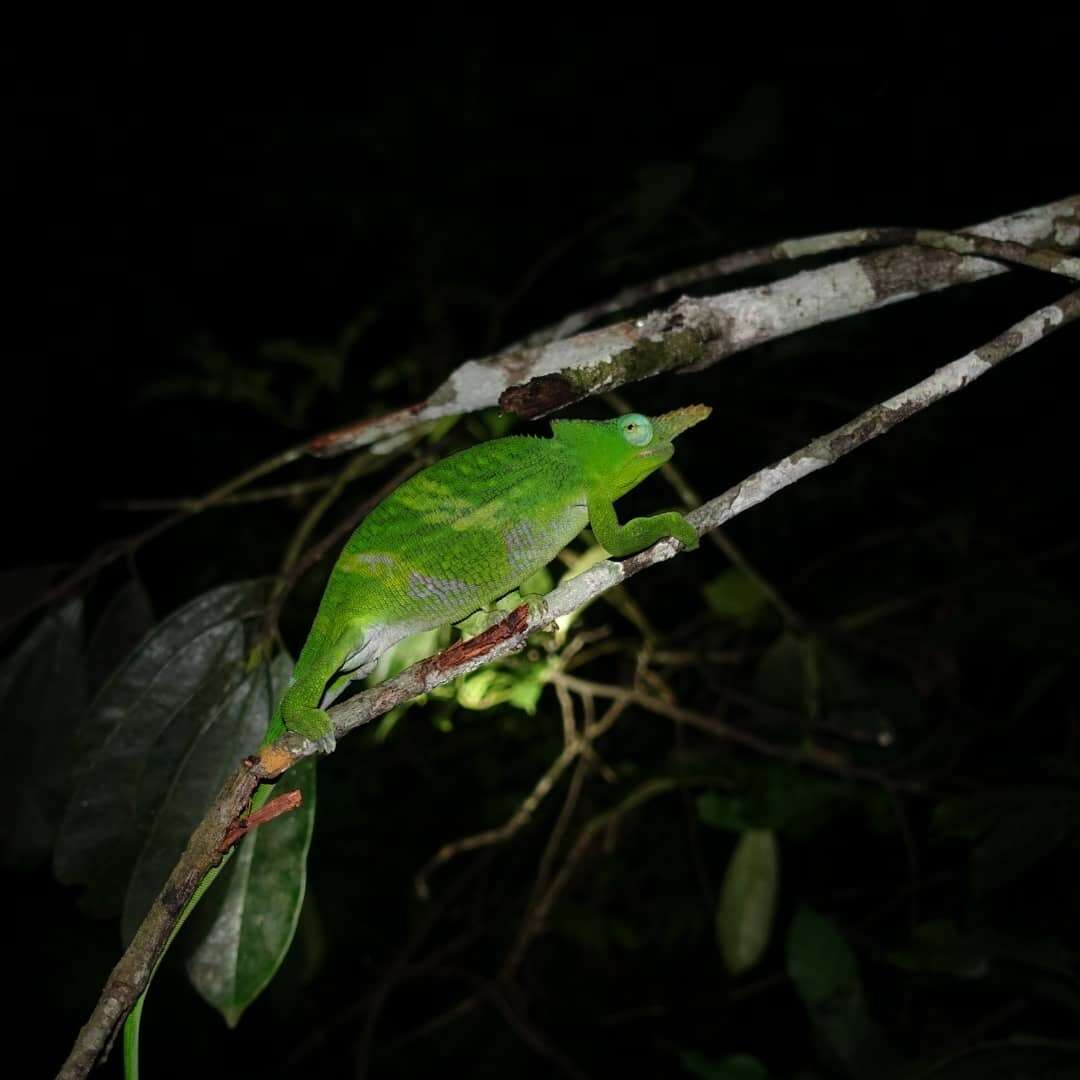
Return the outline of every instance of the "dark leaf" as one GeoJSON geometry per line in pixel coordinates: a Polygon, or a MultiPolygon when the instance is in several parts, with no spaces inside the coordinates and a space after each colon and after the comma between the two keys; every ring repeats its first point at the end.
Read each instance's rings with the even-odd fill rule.
{"type": "Polygon", "coordinates": [[[1080,793],[1060,786],[1013,788],[948,800],[937,807],[933,819],[933,830],[938,837],[972,839],[976,841],[971,855],[971,880],[976,892],[985,893],[1013,881],[1050,854],[1072,833],[1080,827],[1080,793]]]}
{"type": "Polygon", "coordinates": [[[926,976],[965,980],[981,979],[992,985],[1044,998],[1075,1013],[1080,1012],[1080,979],[1070,962],[1068,949],[1062,941],[1040,935],[1020,936],[985,927],[963,932],[948,920],[935,920],[918,927],[909,946],[891,951],[888,960],[903,970],[926,976]]]}
{"type": "Polygon", "coordinates": [[[79,755],[72,776],[72,792],[61,827],[55,855],[55,870],[62,882],[89,886],[86,902],[90,910],[106,913],[118,910],[135,861],[146,842],[177,771],[201,733],[208,716],[215,715],[222,702],[246,677],[250,630],[261,606],[265,586],[256,581],[217,588],[194,600],[161,623],[139,645],[96,696],[79,735],[79,755]]]}
{"type": "Polygon", "coordinates": [[[290,771],[274,788],[274,793],[300,789],[303,800],[300,808],[255,829],[241,844],[215,886],[223,891],[213,920],[186,964],[190,979],[207,1002],[219,1010],[230,1027],[236,1025],[242,1014],[268,984],[285,957],[297,926],[304,898],[307,854],[312,836],[315,807],[315,760],[307,759],[290,771]]]}
{"type": "MultiPolygon", "coordinates": [[[[41,564],[0,570],[0,623],[5,623],[19,612],[24,611],[37,597],[43,593],[65,568],[62,564],[41,564]]],[[[13,622],[0,636],[0,642],[21,624],[13,622]]]]}
{"type": "Polygon", "coordinates": [[[149,633],[153,626],[153,612],[149,597],[140,580],[134,576],[116,592],[98,621],[87,647],[87,664],[91,693],[96,693],[140,641],[149,633]]]}
{"type": "Polygon", "coordinates": [[[1080,1075],[1080,1043],[1021,1037],[1008,1040],[983,1044],[963,1051],[924,1068],[917,1068],[906,1074],[909,1080],[1073,1080],[1080,1075]]]}
{"type": "Polygon", "coordinates": [[[834,923],[807,906],[802,906],[797,912],[789,930],[787,942],[787,970],[808,1013],[826,1058],[842,1068],[850,1076],[881,1075],[888,1066],[888,1052],[881,1035],[869,1014],[854,951],[834,923]]]}
{"type": "Polygon", "coordinates": [[[124,902],[122,925],[124,941],[130,940],[187,844],[188,840],[225,781],[244,756],[256,750],[268,726],[277,701],[284,690],[292,665],[288,656],[281,654],[270,664],[257,664],[218,701],[206,709],[200,726],[188,736],[185,748],[163,760],[168,764],[169,781],[164,796],[147,816],[145,837],[134,866],[124,902]]]}
{"type": "Polygon", "coordinates": [[[0,714],[5,724],[11,756],[21,763],[3,787],[3,801],[0,810],[5,826],[1,851],[4,864],[28,867],[48,857],[69,791],[76,729],[86,712],[86,673],[82,653],[82,601],[76,600],[47,614],[0,670],[0,714]]]}
{"type": "Polygon", "coordinates": [[[703,585],[704,596],[711,610],[722,617],[747,627],[757,624],[769,609],[769,601],[756,580],[737,567],[730,567],[717,577],[703,585]]]}

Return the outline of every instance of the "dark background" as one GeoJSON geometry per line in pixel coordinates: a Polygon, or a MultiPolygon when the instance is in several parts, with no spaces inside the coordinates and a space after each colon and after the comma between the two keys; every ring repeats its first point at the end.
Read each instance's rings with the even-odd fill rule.
{"type": "MultiPolygon", "coordinates": [[[[8,566],[68,564],[151,519],[105,506],[112,500],[196,494],[277,450],[338,424],[419,400],[464,359],[485,354],[573,309],[654,274],[769,241],[864,225],[962,226],[1074,194],[1080,183],[1076,37],[1058,26],[1024,59],[1007,32],[972,47],[832,50],[793,68],[770,54],[734,73],[718,60],[734,43],[665,41],[659,26],[636,37],[566,37],[537,56],[508,43],[371,41],[314,52],[101,34],[63,56],[29,44],[7,105],[5,226],[11,317],[4,392],[8,566]]],[[[878,648],[858,662],[916,695],[921,715],[903,748],[927,769],[949,759],[948,794],[1076,787],[1079,726],[1071,673],[1076,654],[1075,396],[1079,332],[1070,327],[904,427],[735,522],[730,534],[812,625],[941,585],[936,596],[870,631],[878,648]]],[[[346,746],[325,768],[311,875],[325,945],[316,975],[272,990],[231,1035],[186,987],[178,968],[159,978],[144,1031],[149,1076],[188,1076],[212,1055],[224,1073],[286,1060],[319,1019],[367,993],[416,922],[410,875],[445,840],[502,821],[558,749],[558,712],[550,700],[507,735],[488,715],[445,737],[414,711],[394,744],[346,746]]],[[[630,827],[609,864],[599,859],[573,896],[574,920],[540,944],[523,989],[530,1017],[588,1075],[683,1075],[679,1053],[754,1053],[777,1075],[840,1075],[788,984],[731,999],[691,855],[684,810],[676,802],[630,827]]],[[[665,378],[624,392],[647,412],[701,399],[715,408],[678,460],[699,490],[711,495],[988,339],[1069,287],[1062,279],[1019,271],[760,347],[695,376],[665,378]]],[[[908,911],[862,924],[907,878],[900,840],[847,818],[808,838],[785,840],[778,938],[758,975],[783,981],[782,931],[800,900],[828,914],[854,939],[871,1013],[904,1069],[989,1037],[1064,1039],[1076,1032],[1076,979],[1059,973],[1055,999],[1021,961],[981,981],[925,972],[914,983],[885,958],[910,935],[908,911]]],[[[1071,966],[1078,952],[1075,832],[1068,829],[1046,858],[987,898],[967,887],[967,849],[932,842],[933,800],[914,800],[909,815],[925,878],[946,875],[919,915],[993,933],[1071,966]]],[[[118,949],[115,924],[88,920],[44,866],[13,878],[5,923],[34,953],[19,975],[21,998],[51,1026],[45,1075],[84,1021],[118,949]]],[[[92,607],[131,570],[143,579],[159,616],[212,585],[273,572],[303,508],[290,502],[216,511],[178,528],[96,582],[92,607]]],[[[553,1074],[491,1009],[433,1035],[373,1058],[373,1076],[412,1076],[445,1066],[476,1076],[553,1074]]],[[[457,962],[479,974],[492,971],[554,816],[485,868],[438,943],[478,918],[488,930],[457,962]]],[[[727,565],[709,548],[638,580],[630,591],[671,635],[703,610],[699,586],[727,565]]],[[[416,982],[393,999],[380,1029],[388,1046],[465,993],[449,979],[416,982]]],[[[291,1074],[348,1076],[363,1015],[329,1034],[291,1074]]],[[[639,778],[670,751],[670,735],[654,726],[610,747],[612,764],[639,778]]],[[[300,644],[327,567],[304,580],[284,614],[286,639],[300,644]]],[[[759,656],[779,629],[709,626],[705,632],[759,656]]],[[[731,837],[708,828],[696,843],[716,889],[731,837]]],[[[672,497],[656,479],[631,501],[651,509],[672,497]]],[[[688,703],[712,701],[708,680],[680,688],[688,703]]],[[[594,812],[615,797],[594,779],[594,812]]],[[[607,417],[605,405],[590,401],[576,415],[607,417]]],[[[316,476],[327,466],[308,462],[288,476],[316,476]]]]}

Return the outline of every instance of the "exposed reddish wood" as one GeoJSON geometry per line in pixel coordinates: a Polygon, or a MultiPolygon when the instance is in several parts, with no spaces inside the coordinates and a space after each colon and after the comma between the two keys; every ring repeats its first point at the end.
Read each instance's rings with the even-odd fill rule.
{"type": "Polygon", "coordinates": [[[288,812],[298,809],[302,804],[302,793],[297,789],[276,796],[261,807],[240,820],[234,827],[227,832],[220,845],[220,849],[223,853],[228,850],[253,829],[288,812]]]}

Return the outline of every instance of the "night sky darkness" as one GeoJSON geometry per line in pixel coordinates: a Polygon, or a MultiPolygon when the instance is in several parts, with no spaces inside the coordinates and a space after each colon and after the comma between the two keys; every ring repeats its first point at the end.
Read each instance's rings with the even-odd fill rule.
{"type": "MultiPolygon", "coordinates": [[[[6,611],[32,582],[27,566],[73,563],[154,519],[109,503],[198,493],[318,431],[421,399],[466,358],[485,355],[572,310],[663,271],[771,241],[866,225],[958,227],[1080,193],[1080,52],[1075,31],[1048,28],[1037,58],[1017,63],[1004,30],[966,57],[954,49],[837,50],[791,68],[755,41],[738,72],[722,62],[731,42],[664,43],[663,28],[644,26],[622,38],[566,36],[541,54],[491,41],[364,44],[286,50],[97,33],[63,55],[28,44],[6,107],[5,564],[6,611]]],[[[1076,403],[1080,327],[1072,326],[884,438],[736,522],[730,534],[799,610],[820,621],[969,573],[978,579],[883,630],[870,666],[889,665],[926,711],[911,753],[965,780],[949,792],[1077,784],[1080,729],[1075,694],[1077,628],[1076,403]],[[1018,729],[1003,718],[1047,669],[1048,688],[1018,729]],[[933,742],[944,727],[986,724],[975,744],[933,742]],[[859,543],[892,532],[889,547],[859,543]]],[[[557,751],[558,707],[549,699],[506,738],[495,714],[475,714],[456,746],[414,710],[385,750],[358,738],[327,765],[312,865],[323,965],[271,991],[232,1034],[192,995],[177,964],[160,978],[146,1021],[150,1076],[193,1075],[211,1053],[242,1076],[291,1014],[313,1024],[367,992],[416,922],[409,875],[445,840],[503,821],[557,751]]],[[[752,1053],[778,1076],[882,1075],[821,1056],[790,985],[711,1015],[700,1003],[725,983],[709,927],[681,930],[680,913],[702,904],[686,841],[687,813],[673,804],[629,828],[614,861],[635,873],[588,869],[560,934],[538,950],[522,989],[529,1017],[587,1076],[696,1075],[678,1055],[752,1053]],[[678,873],[655,865],[657,849],[677,850],[678,873]],[[619,1022],[619,1013],[660,1002],[668,1009],[619,1022]],[[589,938],[589,911],[601,912],[607,938],[589,938]],[[633,912],[614,911],[623,892],[638,897],[633,912]]],[[[1069,289],[1065,280],[1022,270],[746,351],[701,373],[623,388],[643,412],[704,400],[715,410],[678,460],[697,489],[709,496],[982,343],[1069,289]]],[[[783,931],[800,901],[830,914],[859,951],[870,1013],[908,1071],[1011,1002],[1022,1004],[985,1036],[1074,1037],[1078,1012],[1065,990],[1050,1004],[1021,962],[959,1003],[947,982],[904,991],[882,956],[906,943],[907,912],[865,927],[859,889],[904,878],[899,841],[847,823],[824,836],[785,838],[778,940],[754,977],[784,976],[783,931]]],[[[44,864],[11,875],[6,924],[28,951],[18,975],[24,1005],[51,1025],[44,1058],[18,1075],[50,1075],[89,1010],[118,949],[115,922],[89,920],[44,864]]],[[[287,501],[207,513],[109,569],[86,598],[92,616],[131,569],[143,579],[159,617],[212,585],[272,573],[304,507],[287,501]]],[[[557,1076],[490,1010],[396,1051],[391,1044],[461,998],[469,984],[421,980],[390,1001],[375,1044],[373,1077],[425,1076],[441,1064],[474,1076],[557,1076]]],[[[1071,965],[1080,954],[1074,830],[1048,860],[986,906],[955,883],[927,896],[919,918],[974,922],[1042,949],[1051,938],[1071,965]],[[1020,928],[1000,912],[1027,911],[1020,928]]],[[[491,973],[523,897],[555,810],[515,855],[499,856],[465,893],[495,928],[456,959],[462,969],[491,973]]],[[[630,591],[664,633],[705,611],[698,586],[727,565],[712,548],[640,579],[630,591]]],[[[672,748],[670,731],[642,718],[610,756],[627,789],[672,748]]],[[[281,1075],[353,1076],[361,1014],[281,1075]]],[[[932,800],[915,801],[910,814],[925,876],[963,874],[968,852],[931,843],[932,800]]],[[[282,618],[286,640],[298,647],[316,604],[326,566],[304,579],[282,618]]],[[[703,826],[698,844],[717,888],[732,837],[703,826]]],[[[626,502],[639,513],[673,501],[656,479],[626,502]]],[[[720,647],[767,648],[769,628],[722,636],[720,647]]],[[[790,266],[698,288],[702,294],[792,273],[790,266]]],[[[489,433],[478,420],[452,433],[449,450],[489,433]]],[[[714,691],[687,682],[677,688],[700,709],[714,691]]],[[[615,798],[594,778],[589,813],[615,798]]],[[[432,948],[469,928],[465,915],[434,938],[432,948]]],[[[268,1055],[284,1062],[303,1040],[299,1032],[268,1055]]],[[[609,408],[593,400],[570,414],[606,418],[609,408]]],[[[309,461],[279,479],[325,475],[309,461]]],[[[6,655],[31,623],[0,641],[6,655]]],[[[596,608],[625,637],[630,625],[596,608]]],[[[626,681],[615,666],[594,677],[626,681]]]]}

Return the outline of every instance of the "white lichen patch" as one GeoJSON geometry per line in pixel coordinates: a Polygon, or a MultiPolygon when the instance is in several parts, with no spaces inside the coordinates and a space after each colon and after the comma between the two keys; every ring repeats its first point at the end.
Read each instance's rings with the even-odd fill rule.
{"type": "Polygon", "coordinates": [[[936,371],[928,377],[882,403],[882,408],[891,411],[916,407],[921,408],[951,393],[984,374],[992,365],[981,357],[978,352],[974,351],[936,371]]]}
{"type": "Polygon", "coordinates": [[[668,560],[675,557],[682,549],[673,538],[665,537],[658,541],[652,548],[652,555],[650,562],[654,564],[668,560]]]}
{"type": "Polygon", "coordinates": [[[1064,217],[1075,217],[1077,213],[1075,199],[1067,199],[1011,215],[1007,215],[966,229],[966,231],[1000,240],[1009,240],[1028,245],[1036,245],[1045,241],[1053,233],[1055,220],[1064,217]]]}
{"type": "Polygon", "coordinates": [[[770,285],[727,293],[707,301],[714,311],[724,316],[731,328],[730,339],[734,345],[752,344],[869,309],[879,302],[872,282],[858,258],[835,265],[801,273],[770,285]]]}
{"type": "Polygon", "coordinates": [[[399,449],[407,446],[414,440],[410,429],[406,429],[373,442],[369,451],[376,456],[382,456],[396,453],[399,449]]]}
{"type": "Polygon", "coordinates": [[[505,372],[496,365],[467,360],[448,379],[453,400],[425,412],[433,418],[456,412],[476,411],[497,404],[499,397],[509,384],[509,378],[505,372]]]}
{"type": "Polygon", "coordinates": [[[1055,230],[1054,239],[1055,243],[1064,247],[1073,247],[1080,243],[1080,224],[1058,224],[1055,230]]]}
{"type": "Polygon", "coordinates": [[[690,517],[694,524],[714,526],[732,518],[763,501],[783,488],[828,465],[828,460],[807,455],[789,456],[748,478],[739,488],[726,513],[722,505],[724,496],[703,505],[690,517]]]}
{"type": "Polygon", "coordinates": [[[547,596],[548,616],[552,619],[557,619],[572,613],[597,596],[616,585],[623,579],[624,573],[621,563],[605,560],[597,563],[579,575],[563,580],[558,587],[547,596]]]}
{"type": "Polygon", "coordinates": [[[1056,305],[1050,305],[1030,315],[1016,324],[1014,329],[1021,334],[1022,343],[1017,351],[1026,348],[1042,339],[1050,330],[1061,324],[1064,319],[1064,313],[1061,308],[1056,305]]]}

